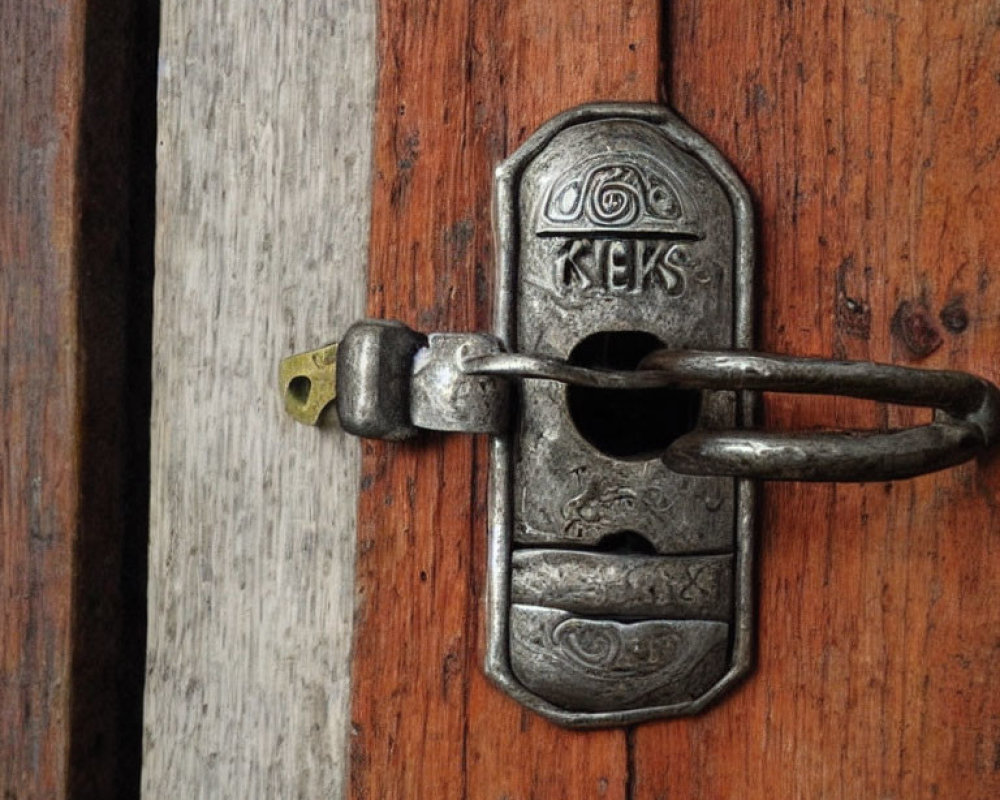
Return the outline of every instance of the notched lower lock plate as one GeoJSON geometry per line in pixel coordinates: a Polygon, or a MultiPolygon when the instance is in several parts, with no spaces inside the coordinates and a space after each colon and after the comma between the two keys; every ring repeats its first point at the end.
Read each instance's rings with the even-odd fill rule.
{"type": "MultiPolygon", "coordinates": [[[[685,476],[669,471],[652,451],[691,427],[730,428],[749,422],[749,400],[729,392],[667,393],[622,399],[546,381],[525,381],[512,434],[493,440],[487,672],[503,689],[529,707],[562,724],[582,727],[621,724],[699,711],[747,671],[751,652],[751,572],[753,497],[749,482],[720,477],[685,476]]],[[[495,219],[499,264],[497,333],[509,351],[564,358],[594,366],[629,368],[650,349],[745,349],[751,346],[752,214],[747,192],[731,168],[708,143],[662,106],[603,104],[580,107],[551,120],[496,170],[495,219]]]]}

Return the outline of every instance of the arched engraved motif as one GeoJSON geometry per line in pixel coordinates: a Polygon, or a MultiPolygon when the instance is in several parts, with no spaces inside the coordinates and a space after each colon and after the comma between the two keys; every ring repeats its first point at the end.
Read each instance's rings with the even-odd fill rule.
{"type": "Polygon", "coordinates": [[[654,620],[629,623],[580,617],[562,611],[536,606],[514,605],[511,610],[510,650],[512,669],[527,688],[561,707],[589,711],[615,710],[638,707],[644,704],[681,702],[696,697],[720,678],[725,670],[728,656],[728,624],[721,622],[694,620],[654,620]]]}
{"type": "Polygon", "coordinates": [[[632,153],[626,161],[619,155],[601,155],[587,160],[560,176],[551,186],[545,197],[536,229],[538,235],[596,234],[606,230],[632,235],[645,234],[702,238],[694,218],[697,205],[693,198],[682,198],[681,183],[664,164],[647,155],[632,153]]]}

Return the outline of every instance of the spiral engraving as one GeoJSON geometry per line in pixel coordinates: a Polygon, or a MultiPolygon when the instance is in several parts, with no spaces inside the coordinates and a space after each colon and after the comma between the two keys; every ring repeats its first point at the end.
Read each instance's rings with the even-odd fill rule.
{"type": "Polygon", "coordinates": [[[601,168],[590,175],[587,190],[587,212],[592,221],[600,225],[610,225],[621,226],[630,224],[638,218],[643,206],[641,178],[633,168],[624,166],[601,168]]]}
{"type": "Polygon", "coordinates": [[[552,633],[552,640],[555,645],[563,648],[566,655],[585,668],[609,669],[616,661],[622,645],[619,633],[613,626],[596,627],[592,624],[576,619],[568,619],[555,627],[552,633]]]}

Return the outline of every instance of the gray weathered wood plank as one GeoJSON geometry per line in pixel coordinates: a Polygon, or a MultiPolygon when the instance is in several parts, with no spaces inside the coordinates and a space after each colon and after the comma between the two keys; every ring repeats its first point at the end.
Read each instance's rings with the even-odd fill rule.
{"type": "Polygon", "coordinates": [[[299,426],[284,415],[275,383],[278,357],[332,339],[363,311],[370,206],[372,106],[375,70],[374,0],[289,0],[280,4],[217,0],[163,0],[160,65],[149,608],[143,785],[145,798],[220,798],[339,797],[344,787],[358,458],[358,440],[299,426]]]}

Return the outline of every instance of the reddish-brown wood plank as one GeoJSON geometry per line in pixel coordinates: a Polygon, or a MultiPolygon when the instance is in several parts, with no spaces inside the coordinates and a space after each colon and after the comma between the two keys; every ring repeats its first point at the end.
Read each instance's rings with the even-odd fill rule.
{"type": "MultiPolygon", "coordinates": [[[[420,330],[490,330],[494,267],[490,227],[491,178],[494,164],[512,151],[546,118],[578,103],[600,99],[655,100],[659,63],[659,10],[655,4],[522,1],[504,4],[383,0],[380,7],[380,70],[376,120],[376,156],[368,309],[371,316],[397,318],[420,330]]],[[[487,453],[485,438],[426,436],[417,445],[365,442],[359,520],[357,631],[353,667],[352,796],[357,798],[530,797],[548,798],[625,797],[625,738],[621,730],[570,734],[530,714],[488,684],[481,671],[487,453]]]]}
{"type": "Polygon", "coordinates": [[[132,117],[137,64],[132,38],[142,14],[121,0],[74,1],[6,0],[0,5],[0,610],[0,792],[6,798],[108,797],[133,794],[138,784],[143,638],[146,416],[142,413],[148,390],[148,311],[143,302],[151,250],[139,220],[152,195],[137,193],[134,143],[132,117]]]}
{"type": "MultiPolygon", "coordinates": [[[[668,89],[674,105],[736,164],[755,194],[760,223],[759,344],[776,351],[966,369],[1000,380],[1000,282],[996,281],[1000,174],[1000,11],[993,1],[745,4],[706,0],[671,3],[668,89]]],[[[635,732],[635,798],[996,798],[1000,792],[1000,610],[999,467],[994,458],[911,481],[872,485],[768,485],[763,493],[760,533],[759,653],[755,672],[743,687],[700,718],[642,726],[635,732]]],[[[912,415],[863,403],[772,396],[765,403],[766,424],[776,427],[900,425],[912,415]]]]}

